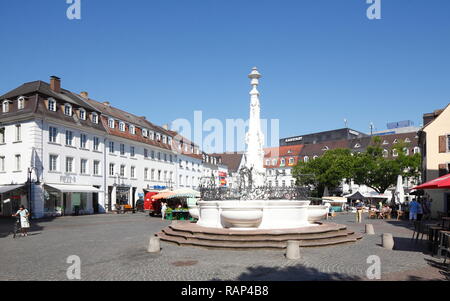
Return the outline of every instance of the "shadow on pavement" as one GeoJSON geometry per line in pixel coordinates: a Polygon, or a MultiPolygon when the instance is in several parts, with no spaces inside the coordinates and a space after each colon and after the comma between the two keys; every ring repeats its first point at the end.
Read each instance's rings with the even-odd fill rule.
{"type": "MultiPolygon", "coordinates": [[[[16,221],[16,219],[12,217],[6,217],[4,218],[0,218],[0,238],[8,237],[8,236],[12,235],[14,228],[14,224],[16,221]]],[[[32,220],[30,222],[30,228],[28,232],[29,236],[40,235],[43,229],[46,228],[41,224],[53,221],[56,218],[44,218],[46,219],[32,220]]]]}
{"type": "Polygon", "coordinates": [[[250,267],[247,272],[241,274],[237,279],[239,281],[312,281],[360,281],[365,279],[359,277],[336,273],[324,273],[314,268],[297,265],[298,266],[284,267],[286,268],[264,267],[261,266],[257,267],[250,267]]]}

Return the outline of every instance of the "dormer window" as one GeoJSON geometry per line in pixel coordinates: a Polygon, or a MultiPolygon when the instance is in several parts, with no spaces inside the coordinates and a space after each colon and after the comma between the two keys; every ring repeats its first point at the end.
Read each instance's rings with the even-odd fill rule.
{"type": "Polygon", "coordinates": [[[168,137],[168,144],[171,145],[172,143],[172,137],[168,137]]]}
{"type": "Polygon", "coordinates": [[[142,129],[142,136],[146,138],[148,137],[148,130],[146,129],[142,129]]]}
{"type": "Polygon", "coordinates": [[[22,96],[23,97],[19,97],[18,100],[18,110],[20,110],[24,109],[25,105],[25,98],[22,96]]]}
{"type": "Polygon", "coordinates": [[[328,148],[330,147],[326,146],[322,149],[322,151],[326,151],[330,149],[328,148]]]}
{"type": "Polygon", "coordinates": [[[108,121],[108,124],[109,128],[115,128],[115,122],[111,117],[108,121]]]}
{"type": "Polygon", "coordinates": [[[135,133],[135,126],[134,125],[130,125],[129,128],[129,130],[130,134],[134,135],[135,133]]]}
{"type": "Polygon", "coordinates": [[[272,165],[275,166],[277,165],[277,159],[273,159],[272,161],[272,165]]]}
{"type": "Polygon", "coordinates": [[[389,155],[389,151],[385,149],[383,151],[383,157],[387,158],[389,155]]]}
{"type": "Polygon", "coordinates": [[[49,99],[48,102],[48,110],[51,111],[56,112],[56,101],[53,99],[49,99]]]}
{"type": "Polygon", "coordinates": [[[123,132],[125,131],[125,123],[124,122],[120,122],[119,125],[119,130],[123,132]]]}
{"type": "Polygon", "coordinates": [[[305,163],[309,162],[309,157],[307,156],[304,157],[304,161],[305,163]]]}
{"type": "Polygon", "coordinates": [[[72,106],[69,104],[65,104],[64,107],[64,114],[68,116],[72,116],[72,106]]]}
{"type": "Polygon", "coordinates": [[[393,142],[393,144],[397,144],[398,143],[398,139],[395,139],[393,142]]]}
{"type": "Polygon", "coordinates": [[[358,143],[353,147],[356,149],[361,147],[362,146],[358,143]]]}
{"type": "Polygon", "coordinates": [[[319,157],[316,155],[315,155],[313,156],[313,160],[315,160],[319,157]]]}
{"type": "Polygon", "coordinates": [[[383,143],[383,145],[388,145],[389,144],[387,140],[384,140],[383,143]]]}
{"type": "Polygon", "coordinates": [[[10,101],[7,100],[3,101],[2,106],[2,112],[5,113],[9,112],[9,102],[10,101]]]}
{"type": "Polygon", "coordinates": [[[162,141],[165,145],[167,142],[167,137],[165,136],[162,137],[162,141]]]}
{"type": "Polygon", "coordinates": [[[410,143],[412,141],[408,138],[406,138],[405,141],[406,143],[410,143]]]}
{"type": "Polygon", "coordinates": [[[98,114],[94,112],[93,114],[92,112],[92,122],[96,124],[98,124],[98,114]]]}
{"type": "Polygon", "coordinates": [[[79,109],[79,118],[82,120],[86,120],[86,111],[83,109],[79,109]]]}
{"type": "Polygon", "coordinates": [[[161,136],[158,132],[156,135],[156,140],[159,141],[161,140],[161,136]]]}

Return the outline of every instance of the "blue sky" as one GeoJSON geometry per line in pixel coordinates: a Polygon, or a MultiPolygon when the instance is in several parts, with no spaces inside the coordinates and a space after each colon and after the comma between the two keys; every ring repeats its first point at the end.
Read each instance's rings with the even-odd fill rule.
{"type": "Polygon", "coordinates": [[[412,119],[419,126],[422,114],[446,106],[450,101],[450,0],[382,0],[382,20],[368,20],[366,0],[132,0],[82,0],[82,20],[66,19],[66,0],[2,0],[0,4],[1,28],[0,67],[0,94],[4,93],[22,83],[39,79],[47,81],[50,75],[61,76],[63,87],[76,92],[87,91],[93,99],[110,102],[115,106],[139,115],[145,115],[152,121],[161,125],[178,118],[193,119],[193,110],[202,110],[204,118],[248,118],[249,82],[247,75],[253,66],[258,66],[263,76],[260,87],[263,118],[280,118],[280,136],[290,136],[344,127],[343,119],[347,118],[351,128],[367,132],[371,120],[379,130],[385,129],[386,122],[412,119]]]}

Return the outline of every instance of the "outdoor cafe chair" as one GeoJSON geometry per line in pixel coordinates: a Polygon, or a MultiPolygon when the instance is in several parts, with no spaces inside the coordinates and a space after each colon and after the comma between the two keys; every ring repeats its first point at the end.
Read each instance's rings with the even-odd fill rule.
{"type": "MultiPolygon", "coordinates": [[[[437,251],[437,257],[440,258],[442,257],[443,252],[446,252],[445,260],[448,256],[449,248],[449,243],[450,231],[439,231],[439,245],[437,251]]],[[[446,261],[444,261],[445,264],[446,261]]]]}

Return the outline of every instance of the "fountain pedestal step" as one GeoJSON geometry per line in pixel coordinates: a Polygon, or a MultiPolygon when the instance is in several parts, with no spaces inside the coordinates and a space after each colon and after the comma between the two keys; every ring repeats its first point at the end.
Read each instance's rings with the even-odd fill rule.
{"type": "Polygon", "coordinates": [[[246,231],[227,229],[218,229],[202,227],[194,223],[184,222],[175,222],[156,235],[163,241],[174,243],[183,246],[195,246],[209,248],[244,250],[242,249],[285,249],[289,240],[295,240],[299,241],[301,247],[318,247],[334,245],[346,243],[352,243],[362,238],[362,235],[347,230],[345,226],[331,223],[325,223],[317,226],[282,230],[250,230],[246,231]]]}

